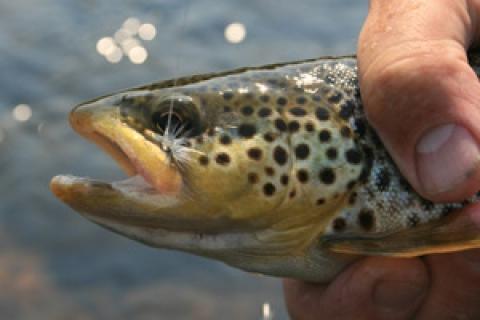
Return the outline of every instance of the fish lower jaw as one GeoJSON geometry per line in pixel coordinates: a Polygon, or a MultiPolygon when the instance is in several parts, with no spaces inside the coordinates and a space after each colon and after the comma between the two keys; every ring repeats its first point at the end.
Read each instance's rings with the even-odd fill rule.
{"type": "Polygon", "coordinates": [[[140,175],[137,174],[122,180],[110,182],[102,181],[88,177],[79,177],[71,175],[59,175],[52,178],[50,185],[52,190],[57,196],[61,198],[63,192],[71,188],[83,188],[86,190],[92,188],[113,189],[127,193],[134,192],[141,192],[147,194],[158,194],[158,191],[140,175]]]}
{"type": "Polygon", "coordinates": [[[88,206],[103,205],[110,202],[112,206],[119,203],[129,203],[134,202],[138,204],[160,208],[173,206],[178,203],[177,197],[161,193],[149,183],[140,175],[135,175],[126,179],[112,182],[101,181],[87,177],[80,177],[69,175],[61,175],[53,177],[50,184],[51,190],[57,197],[70,206],[74,208],[88,206]]]}

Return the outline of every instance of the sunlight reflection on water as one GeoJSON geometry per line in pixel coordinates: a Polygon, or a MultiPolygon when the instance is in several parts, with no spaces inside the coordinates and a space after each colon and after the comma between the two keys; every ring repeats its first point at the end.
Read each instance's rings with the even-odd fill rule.
{"type": "Polygon", "coordinates": [[[20,122],[25,122],[29,120],[31,118],[32,114],[32,110],[30,106],[26,104],[18,104],[12,111],[12,115],[14,119],[20,122]]]}
{"type": "Polygon", "coordinates": [[[244,25],[244,24],[236,22],[229,24],[225,29],[224,33],[225,37],[228,42],[236,44],[244,41],[246,36],[246,29],[244,25]]]}
{"type": "Polygon", "coordinates": [[[113,37],[108,36],[100,38],[97,42],[96,49],[99,54],[105,57],[107,61],[113,64],[118,63],[122,60],[123,56],[127,56],[133,64],[143,64],[148,58],[148,50],[143,46],[142,41],[150,41],[154,39],[156,35],[156,27],[150,23],[142,23],[137,17],[130,17],[125,20],[120,28],[114,32],[113,37]]]}

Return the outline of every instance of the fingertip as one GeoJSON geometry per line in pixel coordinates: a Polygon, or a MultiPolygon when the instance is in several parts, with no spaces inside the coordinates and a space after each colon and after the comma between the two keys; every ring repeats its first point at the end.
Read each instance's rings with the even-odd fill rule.
{"type": "MultiPolygon", "coordinates": [[[[431,197],[438,197],[438,195],[447,194],[442,198],[448,201],[449,195],[459,193],[459,186],[464,185],[475,175],[480,166],[480,149],[476,140],[468,130],[462,126],[451,124],[445,124],[432,129],[425,134],[420,139],[416,146],[416,168],[421,190],[431,197]]],[[[468,190],[460,190],[463,193],[469,193],[468,190]]],[[[463,188],[468,189],[468,185],[463,188]]],[[[461,198],[465,198],[464,194],[461,198]]]]}

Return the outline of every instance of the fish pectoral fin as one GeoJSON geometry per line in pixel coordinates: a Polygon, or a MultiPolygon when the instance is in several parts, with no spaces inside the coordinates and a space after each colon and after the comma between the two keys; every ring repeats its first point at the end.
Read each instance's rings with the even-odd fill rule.
{"type": "Polygon", "coordinates": [[[380,233],[369,235],[357,235],[349,234],[328,236],[321,240],[320,246],[325,249],[338,253],[361,255],[386,256],[397,257],[412,257],[425,255],[429,254],[453,252],[477,248],[480,248],[480,219],[473,219],[472,214],[462,211],[450,215],[441,219],[410,228],[391,233],[380,233]]]}

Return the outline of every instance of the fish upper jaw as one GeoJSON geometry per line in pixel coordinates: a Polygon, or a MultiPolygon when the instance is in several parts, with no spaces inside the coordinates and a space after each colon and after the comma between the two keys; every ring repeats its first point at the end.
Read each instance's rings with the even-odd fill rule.
{"type": "Polygon", "coordinates": [[[78,106],[71,112],[69,119],[72,127],[81,135],[97,144],[115,159],[128,175],[132,175],[139,174],[162,194],[177,194],[182,191],[182,178],[178,170],[168,157],[163,149],[148,140],[139,132],[130,127],[121,120],[120,111],[118,104],[119,98],[113,97],[106,97],[105,99],[78,106]]]}

